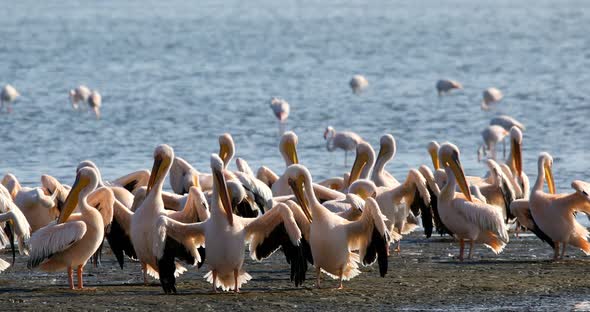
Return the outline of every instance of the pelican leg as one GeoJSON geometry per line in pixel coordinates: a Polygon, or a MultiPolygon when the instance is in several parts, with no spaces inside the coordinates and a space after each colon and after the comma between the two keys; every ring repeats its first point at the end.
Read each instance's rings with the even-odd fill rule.
{"type": "Polygon", "coordinates": [[[399,254],[400,253],[401,253],[401,239],[399,240],[398,241],[397,247],[393,250],[399,254]]]}
{"type": "Polygon", "coordinates": [[[460,251],[459,260],[462,261],[463,261],[464,257],[464,250],[465,244],[464,239],[460,239],[460,251]]]}
{"type": "Polygon", "coordinates": [[[318,268],[316,268],[316,286],[319,290],[321,287],[321,270],[318,266],[318,268]]]}
{"type": "Polygon", "coordinates": [[[474,240],[470,240],[470,246],[469,250],[468,259],[471,259],[472,257],[474,244],[474,240]]]}
{"type": "Polygon", "coordinates": [[[562,248],[561,257],[559,258],[564,259],[564,257],[567,245],[567,242],[564,242],[562,248]]]}
{"type": "Polygon", "coordinates": [[[554,242],[555,245],[554,250],[554,255],[553,260],[556,261],[559,259],[559,242],[554,242]]]}
{"type": "Polygon", "coordinates": [[[78,285],[78,289],[83,289],[83,279],[82,275],[83,271],[83,265],[78,265],[77,271],[78,285]]]}
{"type": "Polygon", "coordinates": [[[75,289],[74,285],[73,276],[73,271],[72,267],[69,266],[67,269],[68,271],[68,279],[70,290],[74,290],[75,289]]]}
{"type": "Polygon", "coordinates": [[[239,270],[238,269],[234,269],[234,279],[235,287],[234,291],[237,293],[241,292],[239,290],[238,280],[239,272],[239,270]]]}
{"type": "Polygon", "coordinates": [[[343,289],[343,270],[341,267],[339,274],[339,287],[338,285],[337,289],[343,289]]]}
{"type": "Polygon", "coordinates": [[[216,293],[217,293],[217,271],[213,270],[212,272],[212,276],[213,292],[216,293]]]}
{"type": "Polygon", "coordinates": [[[516,220],[515,227],[515,237],[518,238],[519,238],[520,227],[521,227],[520,223],[517,221],[516,220]]]}
{"type": "Polygon", "coordinates": [[[147,266],[143,261],[141,264],[143,277],[144,283],[144,285],[148,285],[147,276],[147,266]]]}
{"type": "Polygon", "coordinates": [[[347,155],[348,151],[346,149],[345,151],[345,160],[344,164],[345,168],[347,165],[347,155]]]}

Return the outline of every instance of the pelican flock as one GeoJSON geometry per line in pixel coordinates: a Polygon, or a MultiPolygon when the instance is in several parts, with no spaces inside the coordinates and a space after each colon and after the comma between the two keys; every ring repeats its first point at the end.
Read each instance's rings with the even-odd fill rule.
{"type": "MultiPolygon", "coordinates": [[[[213,291],[240,291],[253,276],[246,271],[246,251],[253,260],[263,261],[279,250],[284,254],[290,281],[297,287],[305,285],[308,268],[314,266],[317,288],[322,287],[322,274],[337,280],[336,289],[363,272],[362,266],[369,266],[376,262],[380,276],[386,276],[391,249],[400,257],[403,238],[421,227],[427,240],[436,232],[447,242],[458,242],[456,261],[474,258],[474,254],[501,253],[510,245],[509,233],[529,230],[552,248],[554,261],[564,259],[568,246],[590,255],[589,231],[576,220],[576,213],[590,214],[590,184],[578,179],[571,183],[573,193],[557,194],[553,173],[553,157],[544,151],[538,156],[536,180],[531,190],[528,177],[523,168],[523,123],[507,115],[494,116],[481,134],[484,143],[478,147],[478,160],[483,160],[487,173],[484,177],[467,175],[461,161],[461,151],[452,143],[424,142],[432,164],[418,164],[396,178],[391,172],[398,149],[395,138],[390,133],[380,134],[378,152],[358,134],[327,127],[323,134],[328,152],[338,148],[345,151],[345,167],[348,151],[356,151],[353,166],[316,183],[312,177],[312,164],[298,153],[299,137],[292,131],[282,132],[290,111],[289,105],[284,99],[272,97],[270,105],[282,128],[277,148],[271,155],[283,158],[285,167],[277,173],[264,164],[254,171],[243,156],[235,159],[237,170],[230,170],[237,148],[230,132],[218,135],[218,153],[210,155],[208,168],[200,168],[176,154],[171,146],[162,143],[144,158],[152,160],[153,168],[125,172],[110,182],[103,179],[98,165],[90,160],[81,161],[75,168],[75,180],[71,186],[46,173],[41,175],[39,186],[23,186],[14,174],[6,173],[0,186],[0,248],[11,247],[12,263],[0,258],[0,272],[12,269],[18,251],[27,261],[28,268],[51,272],[67,272],[69,289],[86,290],[83,279],[84,266],[89,260],[101,271],[102,246],[106,240],[121,269],[127,263],[136,267],[146,285],[149,276],[158,280],[165,294],[177,294],[177,279],[189,269],[201,272],[213,291]],[[508,138],[510,146],[508,154],[497,155],[496,146],[508,138]],[[490,251],[475,251],[476,244],[486,246],[490,251]]],[[[101,94],[81,84],[68,93],[74,110],[84,103],[100,118],[101,94]]],[[[498,89],[484,90],[482,108],[488,110],[504,96],[498,89]]],[[[435,85],[439,96],[464,87],[454,80],[439,80],[435,85]]],[[[7,84],[0,95],[0,101],[9,105],[20,93],[7,84]]],[[[354,76],[349,85],[356,94],[369,85],[363,76],[354,76]]]]}

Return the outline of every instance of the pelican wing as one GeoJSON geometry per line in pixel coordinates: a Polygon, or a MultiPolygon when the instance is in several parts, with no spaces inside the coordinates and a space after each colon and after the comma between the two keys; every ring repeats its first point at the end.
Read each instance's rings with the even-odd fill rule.
{"type": "Polygon", "coordinates": [[[117,185],[122,187],[126,189],[132,193],[138,188],[143,186],[147,186],[150,174],[150,170],[140,170],[128,174],[117,179],[111,182],[113,185],[117,185]]]}
{"type": "Polygon", "coordinates": [[[262,213],[272,208],[272,196],[273,198],[272,190],[263,182],[259,180],[253,176],[248,175],[241,172],[236,172],[235,174],[246,191],[249,197],[253,197],[254,202],[255,202],[262,213]]]}
{"type": "Polygon", "coordinates": [[[511,213],[515,216],[518,222],[527,228],[532,232],[540,239],[548,244],[554,249],[554,243],[552,239],[545,233],[539,228],[532,216],[529,206],[529,200],[520,199],[513,201],[510,205],[510,209],[511,213]]]}
{"type": "Polygon", "coordinates": [[[260,180],[264,183],[270,187],[277,181],[280,177],[270,169],[264,166],[261,166],[258,170],[256,176],[256,178],[260,180]]]}
{"type": "MultiPolygon", "coordinates": [[[[6,221],[12,221],[14,229],[14,236],[17,240],[20,254],[28,255],[29,253],[28,242],[30,238],[31,228],[26,218],[19,208],[14,204],[10,198],[0,195],[0,211],[8,211],[4,213],[0,213],[0,224],[6,221]]],[[[15,242],[11,240],[11,245],[15,242]]]]}
{"type": "Polygon", "coordinates": [[[28,263],[28,268],[35,268],[45,260],[51,257],[55,254],[64,251],[82,238],[87,230],[86,224],[82,221],[69,221],[69,222],[58,224],[52,223],[36,231],[32,236],[30,241],[31,251],[28,263]]]}
{"type": "Polygon", "coordinates": [[[293,214],[293,216],[302,234],[300,241],[300,245],[302,249],[304,256],[309,263],[313,265],[314,262],[309,243],[310,237],[310,230],[311,224],[305,215],[301,207],[297,203],[292,200],[285,201],[285,203],[289,208],[293,214]]]}
{"type": "MultiPolygon", "coordinates": [[[[194,259],[194,264],[201,263],[205,260],[201,258],[201,255],[198,249],[205,246],[205,231],[204,222],[192,223],[183,223],[166,216],[160,216],[156,226],[162,238],[161,243],[164,243],[171,239],[184,246],[186,249],[194,259]]],[[[159,246],[155,251],[160,249],[159,246]]]]}
{"type": "MultiPolygon", "coordinates": [[[[388,265],[387,259],[388,255],[388,248],[391,241],[389,233],[385,224],[386,217],[382,214],[376,201],[372,198],[368,198],[365,202],[365,205],[361,217],[358,221],[350,222],[344,225],[347,229],[349,248],[352,250],[359,250],[359,254],[362,259],[364,265],[369,265],[373,263],[377,260],[379,265],[380,275],[383,277],[387,273],[388,265]]],[[[349,196],[357,196],[350,193],[349,196]]]]}
{"type": "Polygon", "coordinates": [[[461,198],[455,198],[453,201],[458,212],[469,222],[476,225],[481,231],[489,231],[496,235],[499,239],[505,243],[508,243],[509,239],[506,227],[505,226],[503,218],[499,211],[493,206],[479,202],[471,202],[461,198]]]}
{"type": "Polygon", "coordinates": [[[321,202],[329,200],[345,199],[345,194],[335,190],[333,190],[324,186],[317,184],[314,183],[313,186],[314,193],[321,202]]]}
{"type": "Polygon", "coordinates": [[[590,183],[578,180],[574,180],[571,185],[577,192],[569,196],[575,196],[579,197],[578,201],[581,202],[575,206],[575,211],[581,211],[587,214],[590,214],[590,183]]]}
{"type": "Polygon", "coordinates": [[[300,245],[301,233],[291,210],[286,204],[281,203],[271,209],[265,214],[258,218],[254,219],[241,219],[249,223],[245,226],[246,236],[250,243],[250,254],[252,258],[259,261],[268,257],[278,249],[282,248],[287,261],[291,266],[291,272],[290,277],[297,287],[304,282],[307,269],[307,262],[305,258],[304,253],[300,245]]]}
{"type": "Polygon", "coordinates": [[[113,215],[112,222],[109,229],[105,233],[108,243],[116,257],[121,269],[123,269],[124,263],[124,257],[125,255],[131,259],[135,260],[138,258],[130,238],[130,228],[131,220],[133,216],[133,212],[116,199],[113,200],[113,215]]]}

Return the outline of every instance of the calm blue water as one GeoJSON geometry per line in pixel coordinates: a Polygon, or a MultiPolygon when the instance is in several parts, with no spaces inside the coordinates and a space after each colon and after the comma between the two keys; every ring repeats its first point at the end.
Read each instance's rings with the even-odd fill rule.
{"type": "Polygon", "coordinates": [[[237,153],[255,168],[264,164],[281,173],[284,167],[277,148],[277,123],[267,103],[271,96],[280,96],[290,101],[292,110],[287,127],[299,135],[300,160],[309,167],[316,179],[343,174],[343,153],[328,153],[321,134],[326,126],[356,131],[376,147],[381,133],[392,132],[398,143],[398,155],[387,168],[402,180],[409,168],[430,162],[424,147],[429,140],[452,141],[462,149],[462,159],[469,175],[482,175],[486,169],[476,161],[476,149],[481,140],[480,132],[494,114],[501,112],[514,116],[528,126],[524,138],[525,169],[534,181],[538,152],[547,150],[555,156],[555,174],[559,190],[566,191],[573,179],[590,180],[587,137],[590,113],[590,47],[588,2],[488,1],[269,1],[99,1],[62,1],[55,3],[25,0],[3,1],[0,22],[0,84],[11,83],[23,94],[10,115],[0,114],[0,173],[13,172],[27,185],[38,185],[40,175],[47,172],[71,184],[77,162],[91,158],[102,168],[105,178],[113,178],[139,168],[151,168],[153,147],[166,142],[201,171],[208,171],[209,154],[217,151],[217,135],[229,131],[236,141],[237,153]],[[81,83],[99,90],[103,96],[103,118],[97,122],[90,114],[73,112],[66,92],[81,83]],[[482,112],[479,107],[482,89],[494,85],[506,94],[496,112],[482,112]],[[439,100],[433,88],[437,78],[448,77],[463,82],[465,90],[439,100]],[[360,96],[351,94],[347,81],[357,72],[367,76],[371,88],[360,96]]]}

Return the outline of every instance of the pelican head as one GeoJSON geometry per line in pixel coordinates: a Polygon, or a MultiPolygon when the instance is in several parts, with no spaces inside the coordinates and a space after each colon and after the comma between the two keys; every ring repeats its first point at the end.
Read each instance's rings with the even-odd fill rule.
{"type": "Polygon", "coordinates": [[[284,174],[287,177],[289,186],[290,186],[297,200],[301,206],[303,211],[310,222],[312,221],[312,217],[310,208],[307,200],[305,196],[305,183],[309,183],[311,180],[311,175],[308,170],[304,166],[297,164],[293,164],[287,168],[284,174]]]}
{"type": "Polygon", "coordinates": [[[378,153],[377,159],[391,159],[395,156],[396,152],[396,143],[394,137],[390,134],[384,134],[380,139],[380,146],[379,155],[378,153]]]}
{"type": "Polygon", "coordinates": [[[429,152],[432,161],[434,170],[436,170],[440,169],[440,165],[438,157],[439,144],[435,141],[430,141],[427,146],[428,154],[429,152]]]}
{"type": "Polygon", "coordinates": [[[223,161],[225,167],[228,167],[227,166],[233,157],[235,152],[235,147],[234,142],[232,137],[229,133],[225,133],[221,135],[220,135],[218,141],[219,139],[219,144],[220,148],[219,155],[220,157],[223,161]]]}
{"type": "Polygon", "coordinates": [[[556,191],[554,179],[552,171],[553,162],[553,158],[550,154],[546,152],[542,152],[539,156],[538,163],[539,169],[539,173],[544,172],[544,177],[547,182],[550,195],[551,194],[556,194],[556,191]]]}
{"type": "Polygon", "coordinates": [[[365,172],[370,170],[374,164],[375,159],[375,155],[374,151],[370,145],[366,142],[362,142],[357,144],[356,151],[356,155],[354,163],[350,173],[350,177],[348,180],[348,187],[352,183],[360,178],[362,172],[365,172]]]}
{"type": "Polygon", "coordinates": [[[149,180],[148,182],[146,196],[149,194],[157,180],[162,180],[171,168],[174,157],[174,153],[173,148],[166,144],[161,144],[156,147],[153,155],[154,161],[149,180]]]}
{"type": "Polygon", "coordinates": [[[298,138],[295,133],[291,131],[287,131],[282,135],[279,147],[281,153],[284,159],[288,166],[294,164],[299,164],[296,147],[298,143],[298,138]]]}
{"type": "Polygon", "coordinates": [[[348,192],[351,193],[355,194],[362,198],[364,200],[365,200],[369,197],[371,197],[375,198],[376,196],[376,192],[377,188],[373,181],[365,179],[359,179],[351,184],[348,189],[348,192]]]}
{"type": "Polygon", "coordinates": [[[77,172],[76,179],[71,189],[59,216],[57,223],[62,223],[66,221],[78,205],[79,200],[88,195],[92,191],[97,188],[98,184],[98,175],[96,171],[92,168],[88,167],[84,167],[77,172]]]}
{"type": "Polygon", "coordinates": [[[100,172],[97,165],[92,161],[90,160],[84,160],[79,163],[76,169],[76,172],[85,167],[89,167],[95,169],[98,175],[98,176],[99,183],[100,185],[102,180],[100,172]]]}
{"type": "Polygon", "coordinates": [[[224,174],[224,163],[222,159],[216,154],[212,154],[210,159],[212,172],[214,180],[214,186],[220,198],[221,203],[222,207],[225,212],[229,225],[233,227],[233,213],[230,196],[228,188],[224,174]]]}
{"type": "Polygon", "coordinates": [[[440,147],[438,153],[440,161],[443,167],[451,170],[454,175],[458,185],[460,189],[467,199],[467,200],[472,201],[471,193],[470,192],[459,157],[460,153],[458,147],[451,143],[443,143],[440,147]]]}
{"type": "Polygon", "coordinates": [[[510,129],[511,157],[510,161],[510,165],[515,171],[517,176],[520,177],[522,176],[522,132],[518,127],[514,126],[510,129]]]}

